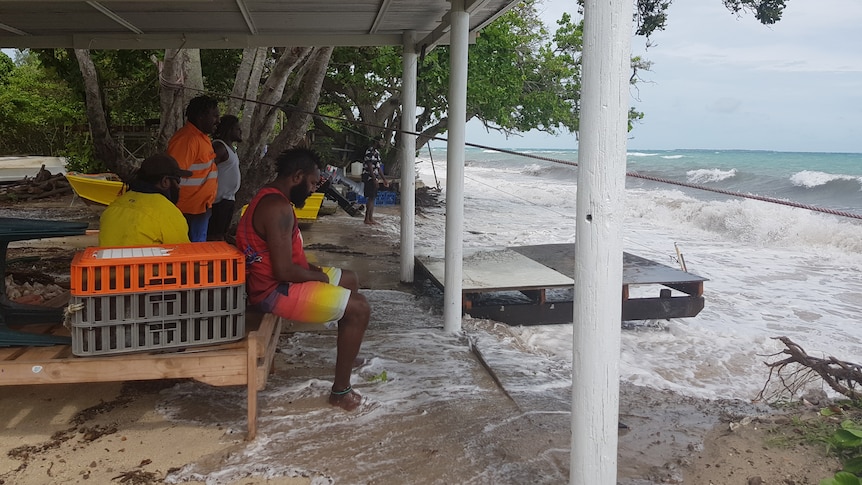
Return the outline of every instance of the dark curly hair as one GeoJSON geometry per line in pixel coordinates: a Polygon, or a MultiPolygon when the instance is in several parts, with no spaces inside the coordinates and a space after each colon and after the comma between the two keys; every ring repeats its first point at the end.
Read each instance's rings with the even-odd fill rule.
{"type": "Polygon", "coordinates": [[[218,108],[218,100],[209,96],[201,95],[190,100],[185,113],[187,119],[194,120],[201,116],[206,114],[214,108],[218,108]]]}
{"type": "Polygon", "coordinates": [[[298,172],[305,174],[312,173],[315,169],[323,169],[320,157],[315,151],[305,148],[293,148],[284,151],[278,155],[276,162],[277,176],[282,177],[290,176],[298,172]]]}

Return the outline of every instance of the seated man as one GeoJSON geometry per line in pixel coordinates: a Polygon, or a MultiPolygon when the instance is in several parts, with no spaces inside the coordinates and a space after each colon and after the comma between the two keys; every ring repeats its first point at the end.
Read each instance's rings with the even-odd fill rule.
{"type": "Polygon", "coordinates": [[[191,172],[180,169],[176,160],[171,156],[164,154],[156,154],[144,160],[131,183],[128,191],[113,201],[105,210],[100,218],[99,246],[136,246],[189,243],[187,222],[175,203],[178,198],[180,178],[190,176],[191,172]]]}
{"type": "Polygon", "coordinates": [[[237,247],[246,255],[246,286],[249,303],[264,311],[294,321],[323,324],[332,321],[338,321],[337,350],[334,383],[328,400],[330,404],[351,412],[361,404],[361,396],[352,389],[350,381],[353,365],[359,351],[370,316],[370,307],[365,297],[358,293],[358,280],[355,272],[329,267],[318,267],[309,263],[304,253],[302,238],[293,206],[301,208],[319,183],[321,162],[315,153],[306,149],[292,149],[284,152],[277,157],[277,178],[254,195],[238,225],[236,239],[237,247]]]}

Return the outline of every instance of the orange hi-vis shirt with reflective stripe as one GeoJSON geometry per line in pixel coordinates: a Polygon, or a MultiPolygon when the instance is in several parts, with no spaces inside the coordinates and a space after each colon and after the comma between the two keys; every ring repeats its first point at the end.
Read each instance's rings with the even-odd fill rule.
{"type": "Polygon", "coordinates": [[[179,199],[176,205],[184,214],[201,214],[211,207],[216,195],[218,170],[215,161],[215,153],[209,136],[200,131],[194,124],[188,122],[173,135],[168,144],[167,153],[175,158],[182,169],[192,171],[193,175],[188,178],[183,178],[180,184],[179,199]]]}

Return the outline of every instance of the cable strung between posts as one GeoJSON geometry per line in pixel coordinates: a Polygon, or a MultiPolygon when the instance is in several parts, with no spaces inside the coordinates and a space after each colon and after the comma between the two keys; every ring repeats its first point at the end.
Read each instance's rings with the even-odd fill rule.
{"type": "MultiPolygon", "coordinates": [[[[799,203],[775,198],[753,194],[748,194],[722,189],[714,188],[696,184],[640,174],[636,172],[626,172],[626,176],[636,178],[675,185],[733,196],[745,198],[789,206],[813,211],[862,220],[862,215],[850,212],[818,207],[812,205],[799,203]]],[[[504,153],[556,163],[578,167],[578,163],[569,161],[555,159],[537,155],[520,153],[514,151],[474,144],[466,143],[466,144],[474,147],[497,151],[504,153]]]]}
{"type": "MultiPolygon", "coordinates": [[[[626,176],[636,178],[712,192],[735,197],[745,198],[803,209],[844,217],[862,220],[862,214],[814,206],[781,199],[714,188],[696,184],[640,174],[636,172],[626,172],[626,176]]],[[[302,110],[284,103],[268,103],[249,99],[239,96],[228,95],[177,85],[165,81],[161,84],[170,87],[194,91],[224,97],[238,99],[248,103],[254,103],[276,108],[286,111],[364,126],[389,131],[423,137],[422,133],[390,127],[382,126],[355,120],[349,120],[335,116],[302,110]]],[[[577,167],[577,162],[568,161],[473,143],[465,142],[467,146],[528,158],[577,167]]],[[[434,136],[427,138],[430,140],[449,142],[447,137],[434,136]]]]}

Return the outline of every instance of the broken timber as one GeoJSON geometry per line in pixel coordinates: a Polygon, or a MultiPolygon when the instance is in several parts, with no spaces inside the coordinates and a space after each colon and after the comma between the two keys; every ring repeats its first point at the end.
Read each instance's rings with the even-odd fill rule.
{"type": "MultiPolygon", "coordinates": [[[[511,324],[525,325],[557,323],[571,323],[573,316],[573,300],[554,301],[548,298],[547,290],[574,288],[575,244],[548,244],[475,251],[464,256],[462,291],[464,312],[475,318],[487,318],[511,324]],[[512,298],[500,300],[486,297],[507,292],[517,292],[526,297],[527,302],[512,298]]],[[[708,279],[624,252],[623,261],[622,320],[641,320],[695,317],[704,308],[703,283],[708,279]],[[629,293],[632,286],[656,286],[659,291],[657,297],[634,297],[629,293]]],[[[443,259],[417,255],[417,271],[420,277],[427,277],[439,288],[443,288],[445,268],[443,259]]]]}

